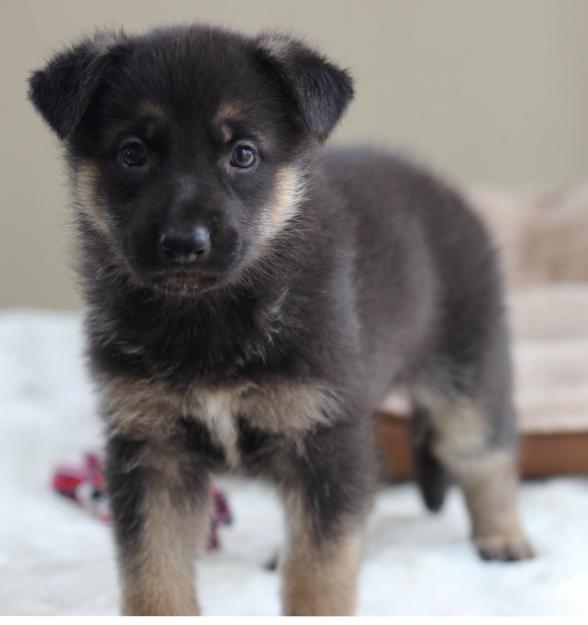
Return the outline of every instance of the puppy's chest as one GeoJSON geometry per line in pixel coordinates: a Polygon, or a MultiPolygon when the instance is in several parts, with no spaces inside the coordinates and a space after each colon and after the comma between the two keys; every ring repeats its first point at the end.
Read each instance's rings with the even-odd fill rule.
{"type": "Polygon", "coordinates": [[[244,463],[248,454],[255,453],[261,441],[295,442],[313,428],[328,423],[335,417],[337,399],[325,386],[315,382],[283,382],[261,385],[246,385],[216,388],[190,387],[181,391],[169,388],[161,382],[145,381],[126,384],[121,380],[110,380],[103,388],[103,408],[111,429],[136,438],[172,435],[179,428],[189,433],[189,445],[194,453],[208,453],[232,468],[244,463]]]}
{"type": "Polygon", "coordinates": [[[222,450],[226,464],[235,467],[250,460],[249,456],[260,451],[259,447],[271,440],[274,443],[295,442],[310,430],[320,425],[328,423],[334,416],[334,398],[318,384],[283,384],[265,387],[206,391],[197,392],[191,417],[204,426],[212,439],[222,450]]]}
{"type": "Polygon", "coordinates": [[[236,466],[241,463],[242,449],[240,431],[243,427],[239,424],[241,419],[247,420],[247,416],[240,405],[239,398],[239,393],[227,391],[204,392],[199,395],[192,410],[191,418],[199,422],[206,430],[214,445],[221,449],[225,462],[231,466],[236,466]]]}

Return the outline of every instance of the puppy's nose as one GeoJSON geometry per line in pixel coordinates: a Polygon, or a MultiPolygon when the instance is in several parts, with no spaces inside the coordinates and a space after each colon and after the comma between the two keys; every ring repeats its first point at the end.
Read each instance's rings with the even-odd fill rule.
{"type": "Polygon", "coordinates": [[[171,229],[162,234],[160,241],[160,247],[163,257],[170,262],[180,264],[188,264],[200,262],[207,258],[210,252],[211,245],[210,236],[208,229],[202,226],[197,226],[189,230],[177,230],[171,229]]]}

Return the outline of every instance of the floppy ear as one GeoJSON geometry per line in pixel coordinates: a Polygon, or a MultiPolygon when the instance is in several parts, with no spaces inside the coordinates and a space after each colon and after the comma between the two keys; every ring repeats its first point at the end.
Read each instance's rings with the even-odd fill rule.
{"type": "Polygon", "coordinates": [[[340,118],[354,94],[352,78],[347,71],[339,68],[318,53],[305,46],[302,42],[286,35],[277,33],[261,34],[255,41],[256,49],[260,51],[264,59],[277,74],[296,105],[306,126],[317,139],[322,142],[326,139],[340,118]]]}
{"type": "Polygon", "coordinates": [[[75,130],[97,90],[104,73],[113,61],[114,36],[99,35],[83,41],[51,59],[44,69],[33,72],[29,79],[29,98],[37,110],[60,138],[65,139],[75,130]]]}

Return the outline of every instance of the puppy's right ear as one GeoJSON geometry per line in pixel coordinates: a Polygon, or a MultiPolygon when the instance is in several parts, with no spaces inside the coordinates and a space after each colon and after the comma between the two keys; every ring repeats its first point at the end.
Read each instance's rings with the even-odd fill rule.
{"type": "Polygon", "coordinates": [[[29,98],[37,110],[60,138],[65,139],[75,130],[97,90],[105,71],[113,62],[116,56],[114,52],[117,41],[112,35],[107,36],[101,35],[83,41],[67,50],[58,54],[48,63],[44,69],[33,72],[29,79],[29,98]]]}

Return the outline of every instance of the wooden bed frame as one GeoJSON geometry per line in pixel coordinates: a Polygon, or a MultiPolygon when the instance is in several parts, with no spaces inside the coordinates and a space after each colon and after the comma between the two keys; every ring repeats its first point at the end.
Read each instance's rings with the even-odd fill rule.
{"type": "MultiPolygon", "coordinates": [[[[520,457],[521,476],[528,478],[535,478],[559,475],[575,475],[588,474],[588,432],[574,432],[532,433],[528,432],[521,434],[520,457]]],[[[413,476],[409,427],[408,419],[404,416],[385,413],[378,413],[376,421],[376,440],[381,455],[383,476],[386,479],[407,479],[413,476]]]]}

